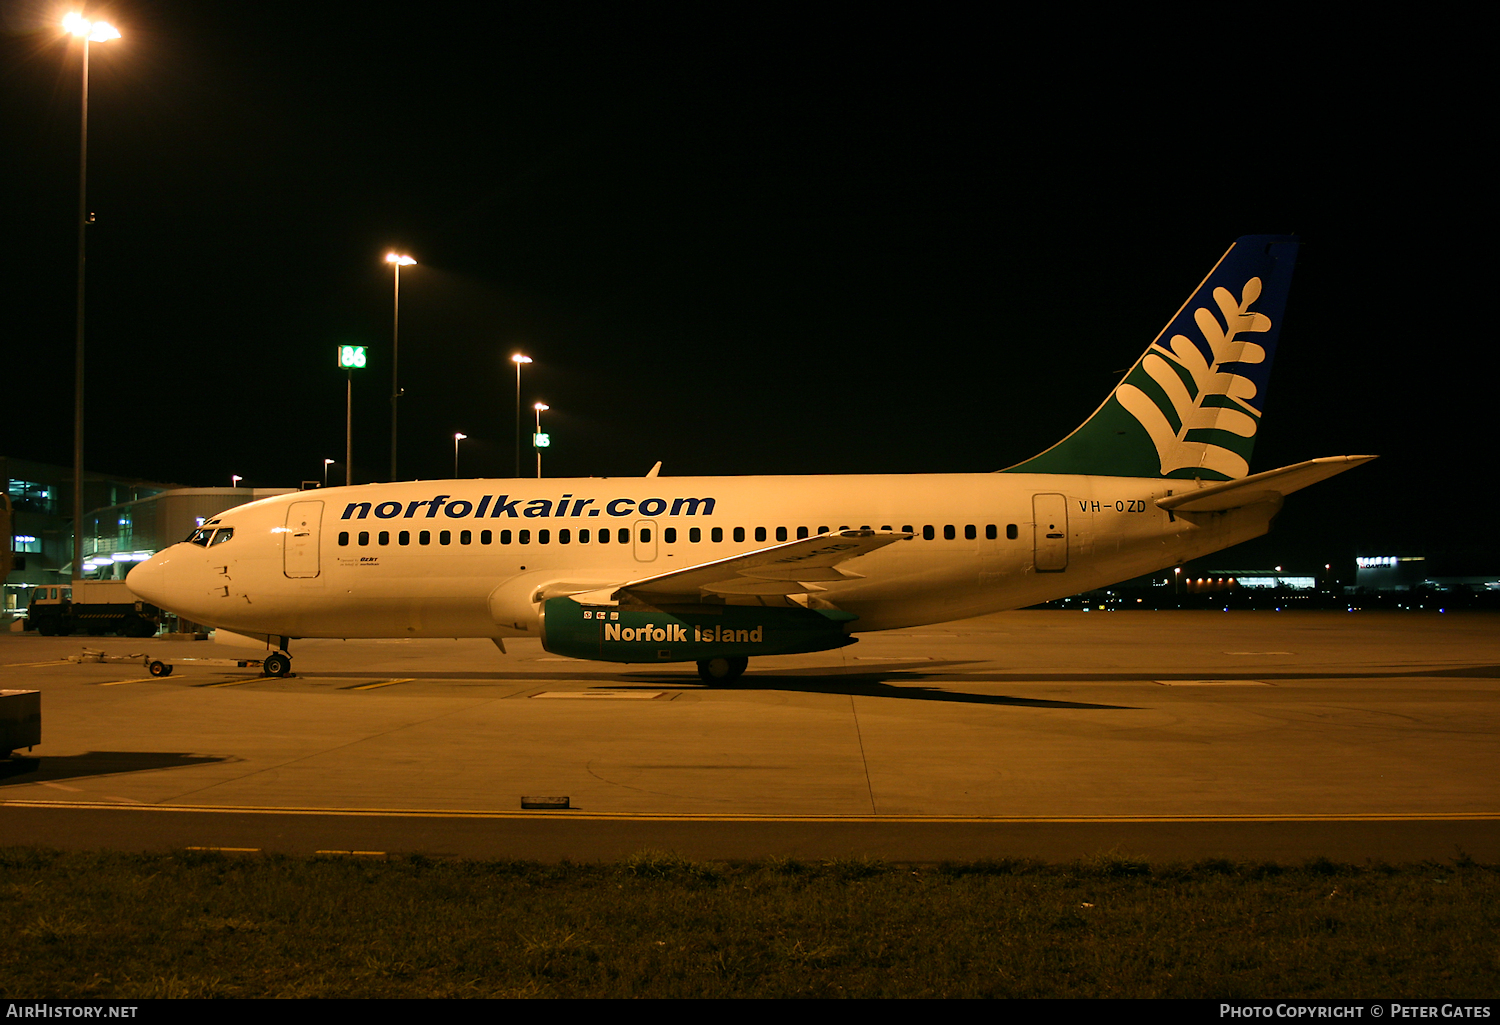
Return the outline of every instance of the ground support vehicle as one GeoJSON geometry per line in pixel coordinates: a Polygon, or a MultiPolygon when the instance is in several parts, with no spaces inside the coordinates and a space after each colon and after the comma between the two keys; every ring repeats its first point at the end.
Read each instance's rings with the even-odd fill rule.
{"type": "Polygon", "coordinates": [[[85,648],[83,654],[68,657],[68,661],[79,663],[111,663],[142,664],[152,676],[161,677],[170,676],[177,665],[222,668],[259,668],[264,676],[283,677],[290,675],[290,659],[276,652],[264,659],[202,658],[154,658],[147,654],[139,653],[120,655],[85,648]]]}
{"type": "Polygon", "coordinates": [[[153,604],[139,599],[127,588],[124,581],[81,581],[58,585],[38,585],[33,593],[27,613],[28,629],[35,629],[44,636],[66,635],[81,631],[94,636],[114,631],[124,636],[143,638],[155,635],[162,622],[162,610],[153,604]]]}

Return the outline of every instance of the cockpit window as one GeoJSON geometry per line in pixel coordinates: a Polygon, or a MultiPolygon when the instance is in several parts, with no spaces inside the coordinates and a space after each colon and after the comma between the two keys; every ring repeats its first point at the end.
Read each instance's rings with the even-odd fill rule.
{"type": "Polygon", "coordinates": [[[188,542],[202,546],[207,547],[210,539],[215,529],[208,527],[200,527],[193,532],[187,540],[188,542]]]}
{"type": "Polygon", "coordinates": [[[211,541],[209,546],[216,546],[230,540],[233,536],[234,532],[233,528],[226,527],[218,529],[211,541]]]}

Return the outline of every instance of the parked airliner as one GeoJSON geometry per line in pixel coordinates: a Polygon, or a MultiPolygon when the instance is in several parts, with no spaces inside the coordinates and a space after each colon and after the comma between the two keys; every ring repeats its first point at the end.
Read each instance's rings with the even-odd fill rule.
{"type": "Polygon", "coordinates": [[[265,644],[267,674],[290,672],[289,644],[295,638],[468,637],[539,639],[554,654],[619,663],[694,662],[705,681],[730,680],[744,671],[749,656],[828,650],[856,642],[858,633],[936,623],[1020,607],[1129,579],[1265,534],[1286,495],[1376,457],[1328,456],[1252,475],[1248,470],[1298,245],[1290,236],[1250,236],[1236,240],[1098,409],[1065,439],[1031,459],[997,472],[899,475],[681,477],[462,480],[374,484],[281,495],[228,510],[131,571],[126,582],[137,595],[189,620],[265,644]]]}

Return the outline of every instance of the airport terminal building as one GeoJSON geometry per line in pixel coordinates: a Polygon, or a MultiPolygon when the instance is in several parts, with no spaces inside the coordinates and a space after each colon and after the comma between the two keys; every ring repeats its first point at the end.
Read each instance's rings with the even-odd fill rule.
{"type": "MultiPolygon", "coordinates": [[[[188,488],[177,484],[87,472],[84,481],[84,564],[82,576],[88,579],[123,579],[132,565],[181,540],[209,518],[229,508],[296,489],[188,488]]],[[[0,617],[27,607],[29,590],[37,585],[63,583],[72,578],[73,536],[71,517],[73,469],[0,455],[0,475],[11,510],[10,536],[0,540],[9,543],[14,566],[5,578],[0,617]]]]}

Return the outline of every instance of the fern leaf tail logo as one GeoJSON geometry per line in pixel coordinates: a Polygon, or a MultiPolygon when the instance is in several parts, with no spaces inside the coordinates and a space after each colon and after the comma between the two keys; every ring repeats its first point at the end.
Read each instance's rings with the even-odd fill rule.
{"type": "Polygon", "coordinates": [[[1009,468],[1007,472],[1041,472],[1224,480],[1245,477],[1261,418],[1266,386],[1295,261],[1296,239],[1282,236],[1250,236],[1237,240],[1097,411],[1073,433],[1040,455],[1009,468]]]}

